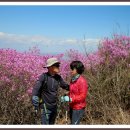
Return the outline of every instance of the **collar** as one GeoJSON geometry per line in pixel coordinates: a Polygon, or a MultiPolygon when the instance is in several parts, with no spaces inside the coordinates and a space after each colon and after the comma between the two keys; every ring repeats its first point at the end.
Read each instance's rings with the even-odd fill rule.
{"type": "Polygon", "coordinates": [[[77,81],[77,80],[80,76],[80,74],[78,74],[76,75],[71,78],[71,82],[73,83],[73,82],[77,81]]]}

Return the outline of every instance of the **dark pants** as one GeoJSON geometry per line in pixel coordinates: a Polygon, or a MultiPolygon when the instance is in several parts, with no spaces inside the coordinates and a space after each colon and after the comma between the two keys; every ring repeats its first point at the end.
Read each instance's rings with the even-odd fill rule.
{"type": "Polygon", "coordinates": [[[85,109],[76,110],[70,109],[70,114],[71,124],[75,125],[73,124],[77,125],[75,124],[80,124],[80,122],[84,114],[85,110],[85,109]]]}
{"type": "Polygon", "coordinates": [[[43,108],[40,110],[42,110],[41,113],[41,123],[46,125],[50,124],[54,124],[55,122],[55,121],[57,114],[57,107],[50,109],[45,108],[47,109],[43,108]]]}

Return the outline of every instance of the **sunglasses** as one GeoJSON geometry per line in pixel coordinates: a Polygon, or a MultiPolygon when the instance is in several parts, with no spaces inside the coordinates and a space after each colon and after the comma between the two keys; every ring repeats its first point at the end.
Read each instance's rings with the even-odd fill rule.
{"type": "Polygon", "coordinates": [[[55,64],[52,66],[59,68],[60,66],[60,64],[55,64]]]}

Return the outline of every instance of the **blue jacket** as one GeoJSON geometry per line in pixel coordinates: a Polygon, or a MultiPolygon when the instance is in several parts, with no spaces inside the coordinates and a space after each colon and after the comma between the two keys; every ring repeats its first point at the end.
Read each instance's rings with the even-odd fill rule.
{"type": "Polygon", "coordinates": [[[32,96],[36,96],[41,97],[43,101],[46,105],[47,108],[52,108],[57,106],[57,100],[58,96],[57,98],[58,88],[59,86],[63,88],[64,89],[69,90],[69,85],[65,82],[64,81],[61,76],[57,74],[53,76],[50,75],[48,71],[47,73],[45,73],[42,74],[37,81],[34,87],[32,92],[32,96]],[[43,85],[43,83],[45,79],[45,74],[46,74],[47,78],[46,86],[44,83],[43,85]]]}

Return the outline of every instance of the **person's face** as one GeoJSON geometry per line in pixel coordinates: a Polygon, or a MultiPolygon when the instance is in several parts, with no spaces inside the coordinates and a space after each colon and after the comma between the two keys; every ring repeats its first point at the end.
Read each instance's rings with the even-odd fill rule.
{"type": "Polygon", "coordinates": [[[56,74],[59,73],[60,69],[59,70],[60,64],[58,63],[55,64],[50,67],[50,68],[52,72],[56,74]]]}
{"type": "Polygon", "coordinates": [[[74,68],[72,69],[71,67],[71,76],[74,76],[78,74],[76,69],[74,68]]]}

